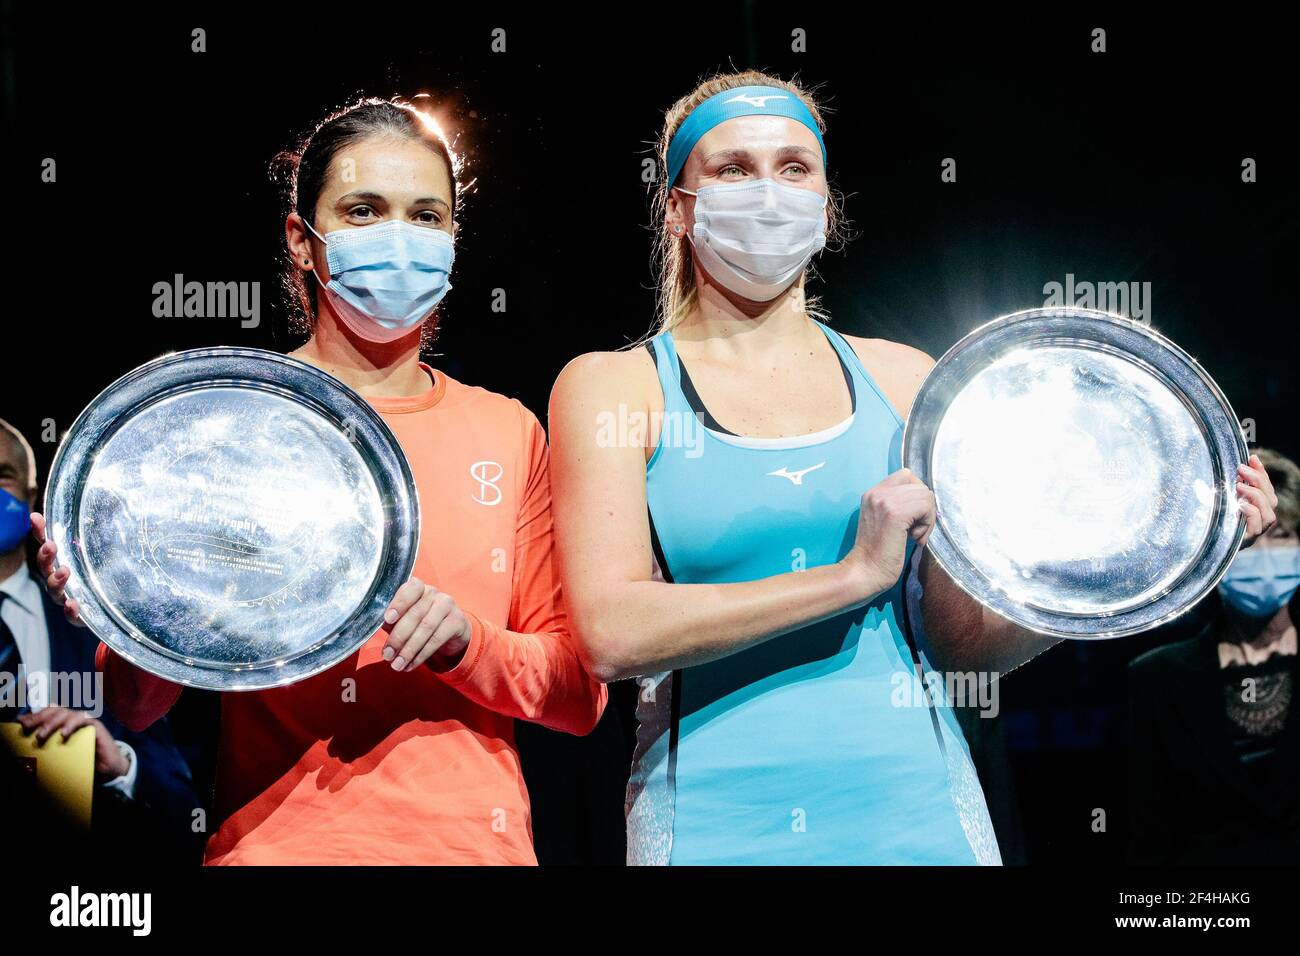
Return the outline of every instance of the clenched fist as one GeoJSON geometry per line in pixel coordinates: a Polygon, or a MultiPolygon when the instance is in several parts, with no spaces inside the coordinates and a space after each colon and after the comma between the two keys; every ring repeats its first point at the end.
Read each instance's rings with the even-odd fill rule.
{"type": "Polygon", "coordinates": [[[842,562],[851,569],[865,592],[862,596],[864,600],[883,592],[893,585],[902,574],[908,537],[921,545],[925,544],[935,524],[936,508],[934,494],[910,470],[903,468],[889,475],[862,496],[856,541],[842,562]]]}

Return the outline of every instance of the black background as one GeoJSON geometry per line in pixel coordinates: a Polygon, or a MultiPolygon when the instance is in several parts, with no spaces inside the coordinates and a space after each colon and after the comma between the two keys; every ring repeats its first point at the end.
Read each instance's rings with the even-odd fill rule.
{"type": "MultiPolygon", "coordinates": [[[[843,252],[822,256],[815,285],[840,331],[899,340],[938,355],[972,327],[1008,311],[1042,305],[1048,281],[1151,282],[1151,323],[1200,359],[1263,444],[1300,456],[1291,334],[1296,321],[1297,196],[1290,34],[1253,8],[1183,22],[1095,8],[1066,12],[984,6],[961,14],[925,6],[910,15],[824,4],[735,3],[585,7],[368,3],[328,6],[188,4],[183,11],[118,5],[95,11],[4,0],[4,160],[10,204],[0,281],[0,415],[32,437],[43,475],[62,432],[101,387],[162,351],[219,344],[293,348],[274,290],[284,219],[266,164],[324,114],[359,96],[427,93],[455,131],[474,185],[464,203],[454,283],[431,362],[463,380],[518,397],[543,418],[549,389],[563,363],[581,352],[619,347],[648,330],[653,308],[647,187],[641,173],[666,106],[714,69],[760,67],[825,86],[831,175],[858,235],[843,252]],[[261,282],[262,324],[244,330],[236,319],[155,319],[152,286],[180,272],[187,280],[261,282]],[[1092,28],[1106,28],[1108,53],[1090,53],[1092,28]],[[1258,160],[1259,183],[1241,182],[1242,158],[1258,160]],[[944,157],[957,159],[957,183],[939,181],[944,157]],[[194,27],[206,29],[207,53],[190,52],[194,27]],[[791,52],[793,29],[806,30],[808,53],[791,52]],[[44,158],[57,160],[57,182],[40,181],[44,158]],[[506,30],[506,53],[492,53],[492,29],[506,30]],[[506,312],[491,311],[494,289],[506,290],[506,312]]],[[[1063,645],[1005,680],[987,782],[1009,861],[1060,863],[1121,861],[1124,852],[1123,667],[1137,652],[1190,633],[1197,614],[1167,630],[1119,642],[1063,645]],[[1090,827],[1095,807],[1109,811],[1106,833],[1090,827]]],[[[585,742],[525,731],[525,754],[543,861],[620,860],[627,688],[603,725],[585,742]]]]}

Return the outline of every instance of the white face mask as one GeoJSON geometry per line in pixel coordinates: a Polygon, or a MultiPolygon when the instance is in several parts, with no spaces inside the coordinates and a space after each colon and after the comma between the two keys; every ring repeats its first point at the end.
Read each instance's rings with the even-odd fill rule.
{"type": "Polygon", "coordinates": [[[753,301],[770,301],[794,284],[813,256],[825,246],[825,197],[811,190],[780,184],[770,179],[705,186],[695,192],[675,187],[696,198],[694,227],[689,235],[701,265],[714,281],[733,292],[753,301]]]}

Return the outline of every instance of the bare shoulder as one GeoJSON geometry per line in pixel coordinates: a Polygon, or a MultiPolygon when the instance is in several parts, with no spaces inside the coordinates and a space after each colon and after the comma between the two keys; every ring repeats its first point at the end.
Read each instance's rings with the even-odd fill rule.
{"type": "Polygon", "coordinates": [[[614,411],[620,403],[634,409],[646,410],[663,403],[654,362],[646,348],[585,353],[569,361],[558,376],[551,393],[551,417],[579,408],[607,408],[614,411]]]}
{"type": "Polygon", "coordinates": [[[923,381],[935,364],[935,360],[922,350],[890,340],[845,335],[864,367],[897,410],[900,417],[905,418],[923,381]]]}
{"type": "Polygon", "coordinates": [[[580,355],[569,361],[561,371],[554,386],[553,396],[557,393],[577,393],[582,394],[601,393],[611,390],[616,392],[633,393],[641,387],[657,381],[654,362],[645,348],[627,350],[590,352],[580,355]]]}

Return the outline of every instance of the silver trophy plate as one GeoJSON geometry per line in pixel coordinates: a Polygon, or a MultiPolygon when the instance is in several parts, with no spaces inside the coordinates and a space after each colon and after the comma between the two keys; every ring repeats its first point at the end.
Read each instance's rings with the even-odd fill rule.
{"type": "Polygon", "coordinates": [[[79,602],[82,619],[114,652],[158,676],[186,685],[218,690],[251,690],[284,685],[318,673],[350,655],[378,629],[389,601],[411,574],[418,545],[418,498],[411,471],[397,440],[377,413],[355,392],[320,369],[276,353],[256,349],[214,348],[171,353],[136,369],[109,386],[81,414],[64,437],[53,463],[45,505],[48,526],[70,575],[66,591],[79,602]]]}
{"type": "Polygon", "coordinates": [[[1246,460],[1247,448],[1236,417],[1219,388],[1197,362],[1167,339],[1136,321],[1089,309],[1047,308],[1015,313],[992,321],[963,338],[941,358],[919,390],[905,429],[903,461],[936,495],[938,521],[926,547],[956,583],[990,609],[1034,631],[1069,638],[1116,638],[1155,627],[1185,612],[1219,582],[1245,535],[1235,492],[1238,464],[1246,460]]]}

